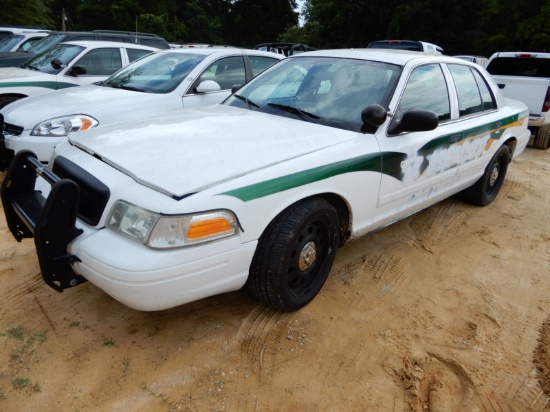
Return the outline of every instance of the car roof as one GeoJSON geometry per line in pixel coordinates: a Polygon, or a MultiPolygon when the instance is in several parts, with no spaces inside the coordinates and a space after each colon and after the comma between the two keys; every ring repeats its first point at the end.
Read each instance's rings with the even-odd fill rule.
{"type": "Polygon", "coordinates": [[[343,49],[323,50],[307,52],[292,56],[289,58],[298,58],[310,56],[348,58],[356,59],[373,60],[388,63],[403,65],[413,60],[423,60],[435,62],[447,61],[451,61],[455,62],[460,60],[443,55],[437,55],[423,52],[411,51],[396,49],[343,49]]]}
{"type": "Polygon", "coordinates": [[[117,47],[136,48],[154,51],[158,51],[159,49],[154,47],[142,45],[143,44],[129,43],[123,42],[105,41],[83,40],[74,41],[70,41],[59,43],[62,44],[67,44],[76,45],[88,48],[117,47]]]}
{"type": "Polygon", "coordinates": [[[285,56],[279,56],[273,53],[261,51],[250,49],[244,49],[232,47],[199,47],[195,48],[178,48],[164,49],[157,52],[158,53],[176,53],[180,54],[207,55],[217,54],[222,55],[249,54],[258,55],[273,58],[277,58],[281,59],[285,56]]]}

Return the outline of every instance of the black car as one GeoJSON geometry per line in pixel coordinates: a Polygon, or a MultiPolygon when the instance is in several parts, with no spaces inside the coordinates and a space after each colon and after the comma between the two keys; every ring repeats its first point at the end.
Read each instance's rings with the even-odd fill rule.
{"type": "Polygon", "coordinates": [[[62,42],[78,40],[90,40],[113,41],[129,43],[140,44],[161,49],[170,49],[169,44],[161,37],[157,35],[147,33],[104,30],[96,30],[88,32],[52,32],[41,40],[36,43],[26,52],[6,52],[0,53],[0,67],[18,67],[26,62],[36,55],[62,42]]]}

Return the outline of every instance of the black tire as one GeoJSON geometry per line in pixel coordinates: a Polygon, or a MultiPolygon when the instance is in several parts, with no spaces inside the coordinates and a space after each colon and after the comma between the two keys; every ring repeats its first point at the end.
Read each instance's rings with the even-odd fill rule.
{"type": "Polygon", "coordinates": [[[11,103],[20,99],[22,97],[12,96],[1,96],[0,99],[0,109],[11,103]]]}
{"type": "Polygon", "coordinates": [[[546,125],[538,128],[533,141],[533,146],[538,149],[546,150],[549,148],[550,144],[550,125],[546,125]]]}
{"type": "Polygon", "coordinates": [[[465,200],[473,204],[481,206],[485,206],[491,203],[496,197],[504,181],[510,160],[510,152],[508,146],[502,145],[495,154],[486,168],[484,173],[474,185],[460,192],[460,197],[465,200]]]}
{"type": "Polygon", "coordinates": [[[287,208],[272,221],[260,238],[250,269],[247,285],[248,290],[255,298],[276,309],[287,312],[298,310],[307,304],[317,295],[324,283],[333,265],[339,240],[339,223],[337,210],[327,201],[320,198],[311,198],[287,208]]]}

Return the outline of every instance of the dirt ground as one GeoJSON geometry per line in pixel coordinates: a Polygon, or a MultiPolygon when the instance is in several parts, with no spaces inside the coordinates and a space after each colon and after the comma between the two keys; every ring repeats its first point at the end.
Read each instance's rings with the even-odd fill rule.
{"type": "Polygon", "coordinates": [[[333,270],[321,293],[311,304],[296,313],[280,313],[261,306],[240,290],[161,312],[145,313],[126,308],[90,283],[59,293],[42,283],[32,241],[16,242],[8,232],[2,211],[0,221],[0,411],[385,411],[481,411],[494,412],[550,410],[550,366],[549,360],[550,324],[550,152],[528,148],[509,168],[507,179],[495,203],[481,209],[452,198],[340,249],[333,270]]]}

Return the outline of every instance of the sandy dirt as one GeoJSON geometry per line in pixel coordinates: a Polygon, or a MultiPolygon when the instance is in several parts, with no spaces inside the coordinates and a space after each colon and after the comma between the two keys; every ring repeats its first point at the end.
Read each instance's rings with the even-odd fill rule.
{"type": "Polygon", "coordinates": [[[42,283],[32,241],[16,242],[8,232],[2,211],[0,221],[0,411],[15,411],[432,411],[550,411],[550,345],[550,152],[528,148],[509,168],[507,179],[496,201],[488,207],[475,207],[452,198],[341,248],[328,280],[317,299],[296,313],[280,313],[266,308],[239,291],[207,299],[170,310],[150,314],[126,308],[90,283],[59,293],[42,283]]]}

